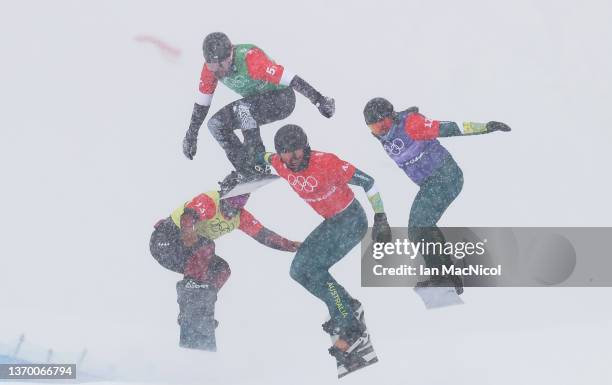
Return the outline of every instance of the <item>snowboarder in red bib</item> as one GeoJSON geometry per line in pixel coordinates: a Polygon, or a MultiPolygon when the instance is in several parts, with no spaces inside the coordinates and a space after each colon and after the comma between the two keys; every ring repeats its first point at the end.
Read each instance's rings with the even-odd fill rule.
{"type": "Polygon", "coordinates": [[[274,168],[278,175],[286,180],[294,191],[320,215],[324,218],[323,222],[312,231],[300,246],[292,262],[290,276],[327,305],[331,320],[322,325],[335,342],[329,351],[337,360],[339,377],[378,361],[365,326],[361,303],[351,297],[343,286],[338,283],[328,270],[353,249],[366,234],[368,223],[364,210],[355,198],[349,184],[360,186],[365,190],[374,210],[373,238],[378,242],[388,242],[391,237],[391,231],[387,221],[381,197],[375,186],[373,178],[349,163],[332,154],[311,150],[305,132],[297,125],[286,125],[279,129],[274,138],[276,154],[267,153],[264,158],[274,168]]]}
{"type": "Polygon", "coordinates": [[[230,276],[230,269],[228,263],[216,254],[214,240],[236,229],[241,230],[262,244],[275,249],[291,252],[295,252],[300,243],[288,240],[266,228],[244,208],[250,194],[224,198],[224,196],[238,184],[239,180],[237,173],[233,172],[222,181],[220,191],[212,191],[200,194],[178,208],[168,217],[159,221],[156,225],[150,241],[150,249],[153,256],[163,267],[185,276],[176,286],[179,307],[180,347],[216,351],[214,310],[218,292],[230,276]]]}
{"type": "Polygon", "coordinates": [[[323,96],[303,79],[269,58],[261,49],[251,44],[232,44],[227,36],[220,32],[210,33],[204,40],[203,47],[205,62],[200,76],[199,93],[193,111],[190,124],[183,142],[183,152],[187,158],[192,159],[196,155],[198,132],[208,113],[213,95],[219,81],[243,97],[224,107],[212,116],[208,122],[209,131],[225,151],[230,162],[240,174],[246,176],[268,171],[265,164],[256,164],[265,150],[260,133],[260,126],[286,118],[291,114],[295,106],[295,90],[310,100],[318,109],[323,116],[329,118],[334,114],[335,108],[334,99],[323,96]],[[240,129],[244,139],[242,143],[234,131],[240,129]]]}
{"type": "MultiPolygon", "coordinates": [[[[459,194],[463,185],[463,173],[451,155],[436,138],[445,137],[483,134],[499,131],[505,132],[511,130],[509,126],[500,122],[491,121],[487,123],[465,122],[459,126],[456,122],[432,120],[420,114],[417,107],[412,107],[404,111],[396,112],[392,104],[384,98],[374,98],[367,103],[364,109],[364,118],[373,135],[380,143],[389,156],[420,189],[413,202],[409,216],[408,235],[412,242],[422,241],[444,243],[445,239],[437,224],[444,212],[459,194]]],[[[464,290],[460,276],[438,276],[419,284],[423,286],[454,286],[457,294],[461,294],[464,290]]],[[[423,256],[427,266],[441,270],[441,266],[452,264],[450,256],[445,254],[430,253],[423,256]]]]}

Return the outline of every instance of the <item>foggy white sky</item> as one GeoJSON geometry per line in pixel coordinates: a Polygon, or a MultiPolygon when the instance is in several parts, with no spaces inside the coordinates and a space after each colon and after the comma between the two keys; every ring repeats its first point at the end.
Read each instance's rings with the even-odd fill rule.
{"type": "MultiPolygon", "coordinates": [[[[0,12],[1,69],[0,74],[0,159],[3,174],[0,273],[0,341],[6,341],[25,331],[37,343],[70,351],[86,345],[94,356],[139,369],[173,361],[175,368],[161,370],[187,383],[204,378],[208,383],[265,384],[284,383],[295,374],[295,383],[335,383],[333,362],[326,352],[328,342],[318,327],[324,317],[324,307],[288,277],[291,255],[263,248],[239,231],[218,241],[217,252],[231,263],[233,275],[220,295],[217,311],[221,351],[215,355],[178,350],[174,283],[181,277],[161,269],[149,255],[148,240],[153,224],[194,194],[211,189],[230,169],[223,153],[203,127],[195,161],[185,160],[180,143],[188,124],[202,62],[201,41],[208,32],[224,30],[234,42],[250,42],[336,100],[337,114],[328,121],[300,94],[292,117],[262,128],[263,141],[271,149],[274,131],[284,123],[298,123],[308,132],[312,148],[339,154],[376,178],[392,226],[405,226],[416,188],[387,157],[363,123],[361,108],[372,96],[385,96],[399,108],[417,104],[428,117],[445,120],[504,121],[513,127],[512,133],[442,140],[465,172],[464,190],[442,219],[442,226],[610,226],[610,130],[612,93],[611,8],[610,2],[538,1],[402,1],[350,2],[311,1],[292,4],[275,0],[263,2],[151,2],[7,1],[0,12]],[[154,47],[133,40],[139,34],[152,34],[182,50],[182,56],[172,61],[154,47]]],[[[427,313],[409,289],[360,289],[357,248],[331,271],[353,294],[363,300],[381,363],[343,380],[353,383],[501,384],[531,383],[554,384],[608,384],[612,376],[603,359],[609,349],[598,342],[610,333],[609,289],[466,290],[464,307],[427,313]],[[432,354],[449,357],[444,371],[435,365],[432,354]]],[[[250,210],[267,226],[291,238],[303,239],[321,220],[280,181],[267,187],[249,201],[250,210]]],[[[238,97],[221,85],[213,100],[213,111],[238,97]]],[[[355,193],[373,217],[362,190],[355,193]]]]}

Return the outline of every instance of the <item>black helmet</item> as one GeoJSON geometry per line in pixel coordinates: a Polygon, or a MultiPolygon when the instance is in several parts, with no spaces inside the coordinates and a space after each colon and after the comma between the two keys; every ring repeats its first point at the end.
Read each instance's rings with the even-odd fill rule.
{"type": "Polygon", "coordinates": [[[203,51],[206,62],[211,63],[217,63],[223,61],[231,55],[232,45],[228,37],[224,33],[220,32],[215,32],[206,36],[203,43],[203,51]]]}
{"type": "Polygon", "coordinates": [[[302,128],[296,125],[289,124],[280,128],[276,133],[274,139],[275,148],[277,153],[290,152],[300,149],[305,149],[309,148],[308,140],[306,135],[302,128]]]}
{"type": "Polygon", "coordinates": [[[223,197],[229,192],[237,185],[240,183],[240,176],[236,171],[232,171],[231,173],[226,176],[223,180],[223,181],[217,183],[220,185],[220,196],[223,197]]]}
{"type": "Polygon", "coordinates": [[[394,108],[392,104],[387,100],[383,98],[378,97],[370,100],[366,105],[363,112],[366,123],[368,125],[378,122],[384,119],[392,116],[394,112],[394,108]]]}

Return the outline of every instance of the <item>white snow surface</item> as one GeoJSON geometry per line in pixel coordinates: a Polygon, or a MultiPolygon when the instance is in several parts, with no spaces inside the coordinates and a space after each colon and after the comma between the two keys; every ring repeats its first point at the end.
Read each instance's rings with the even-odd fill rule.
{"type": "MultiPolygon", "coordinates": [[[[203,126],[195,161],[187,161],[180,147],[190,116],[202,63],[201,42],[206,33],[222,30],[235,42],[254,42],[275,59],[336,100],[337,114],[328,121],[300,94],[292,117],[261,128],[265,144],[272,150],[274,131],[285,123],[298,123],[308,132],[312,148],[337,154],[376,178],[392,226],[406,226],[411,201],[418,190],[387,157],[363,124],[362,107],[371,97],[385,96],[401,109],[416,104],[426,116],[442,120],[505,121],[513,127],[513,132],[442,140],[465,172],[464,190],[440,221],[445,226],[610,226],[612,189],[609,176],[612,110],[611,2],[603,1],[374,1],[335,2],[318,0],[295,3],[280,0],[223,2],[77,1],[8,0],[0,12],[0,106],[0,161],[2,168],[0,287],[0,341],[6,342],[25,332],[29,341],[61,351],[77,351],[87,346],[90,365],[113,369],[117,379],[170,384],[336,384],[335,363],[326,351],[330,339],[319,329],[327,310],[288,275],[292,254],[267,249],[238,231],[217,240],[217,253],[230,262],[233,273],[217,302],[217,354],[179,349],[175,282],[181,277],[160,267],[149,255],[148,244],[153,224],[196,193],[214,189],[230,167],[222,151],[203,126]],[[153,35],[183,51],[179,59],[163,55],[157,47],[133,39],[142,34],[153,35]]],[[[342,379],[343,384],[503,385],[530,384],[612,384],[609,354],[612,327],[608,288],[466,289],[463,305],[428,312],[410,288],[360,288],[359,249],[354,250],[331,270],[338,280],[365,305],[367,321],[381,362],[342,379]]],[[[248,207],[266,226],[299,241],[322,220],[281,181],[265,187],[251,198],[248,207]]],[[[212,105],[213,112],[238,97],[220,84],[212,105]]],[[[356,195],[373,218],[365,194],[356,188],[356,195]]]]}

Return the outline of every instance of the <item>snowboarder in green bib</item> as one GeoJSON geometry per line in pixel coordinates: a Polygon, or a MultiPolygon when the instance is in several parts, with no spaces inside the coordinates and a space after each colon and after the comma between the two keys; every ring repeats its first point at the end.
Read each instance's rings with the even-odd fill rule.
{"type": "MultiPolygon", "coordinates": [[[[423,241],[444,243],[445,239],[437,224],[445,211],[461,191],[463,184],[463,173],[451,155],[436,138],[482,134],[498,131],[510,131],[510,127],[504,123],[492,121],[486,123],[465,122],[460,125],[454,122],[431,120],[420,114],[416,106],[397,113],[392,104],[384,98],[374,98],[367,103],[363,111],[365,120],[373,135],[381,144],[389,156],[420,188],[413,202],[410,213],[408,227],[408,237],[413,242],[423,241]]],[[[442,286],[453,285],[458,295],[463,292],[462,279],[454,275],[433,277],[419,285],[442,286]]],[[[450,255],[430,253],[423,256],[428,267],[437,267],[441,272],[441,266],[451,264],[450,255]]]]}
{"type": "Polygon", "coordinates": [[[191,121],[183,142],[183,152],[187,158],[192,159],[196,155],[198,132],[208,113],[213,95],[219,81],[243,97],[224,107],[212,116],[208,122],[209,131],[225,151],[230,162],[241,175],[247,176],[270,172],[265,164],[256,162],[265,151],[260,134],[260,126],[287,118],[295,108],[295,90],[310,100],[318,109],[322,115],[328,118],[332,117],[335,111],[334,99],[323,96],[303,79],[272,60],[259,48],[251,44],[232,44],[227,36],[220,32],[210,33],[204,40],[203,47],[205,62],[201,73],[198,96],[193,109],[191,121]],[[242,143],[234,131],[239,129],[243,133],[242,143]]]}
{"type": "Polygon", "coordinates": [[[366,233],[368,225],[367,217],[361,205],[355,198],[349,184],[363,187],[375,213],[372,237],[377,242],[388,242],[391,238],[391,231],[384,212],[383,202],[372,177],[333,154],[311,150],[306,134],[298,125],[286,125],[279,129],[274,138],[276,154],[267,153],[264,158],[275,170],[279,176],[287,181],[292,189],[324,219],[306,238],[300,246],[292,262],[290,276],[312,294],[324,302],[330,314],[330,320],[323,325],[324,330],[330,334],[335,344],[328,351],[336,358],[339,377],[378,361],[365,325],[361,303],[349,295],[345,288],[338,283],[328,270],[351,251],[362,239],[366,233]]]}

